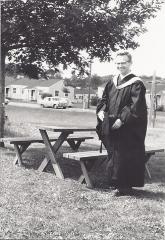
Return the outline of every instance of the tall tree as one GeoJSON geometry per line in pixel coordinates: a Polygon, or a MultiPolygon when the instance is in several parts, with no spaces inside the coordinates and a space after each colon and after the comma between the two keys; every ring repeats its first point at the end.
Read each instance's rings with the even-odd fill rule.
{"type": "Polygon", "coordinates": [[[155,16],[157,11],[160,9],[162,0],[150,0],[146,1],[140,0],[13,0],[1,1],[1,57],[0,94],[0,137],[3,137],[4,96],[5,76],[4,78],[5,60],[7,55],[9,59],[13,58],[16,62],[20,62],[26,64],[30,64],[34,63],[41,65],[43,61],[51,65],[56,66],[62,63],[65,69],[68,64],[74,63],[82,70],[88,65],[88,61],[85,61],[81,55],[82,49],[87,51],[90,59],[96,57],[102,60],[111,60],[111,53],[121,48],[136,48],[138,44],[133,37],[143,32],[145,20],[155,16]]]}

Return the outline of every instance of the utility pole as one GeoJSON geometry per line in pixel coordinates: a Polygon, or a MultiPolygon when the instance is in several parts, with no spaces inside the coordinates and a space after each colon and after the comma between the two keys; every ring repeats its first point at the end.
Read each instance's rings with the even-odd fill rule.
{"type": "Polygon", "coordinates": [[[155,126],[156,114],[156,91],[155,93],[156,85],[156,71],[154,71],[152,80],[151,91],[150,105],[149,116],[149,123],[150,127],[154,127],[155,126]]]}
{"type": "Polygon", "coordinates": [[[92,60],[90,60],[90,66],[89,64],[90,69],[89,74],[89,80],[88,85],[89,83],[88,90],[88,108],[90,108],[90,98],[91,86],[91,82],[92,68],[92,60]]]}

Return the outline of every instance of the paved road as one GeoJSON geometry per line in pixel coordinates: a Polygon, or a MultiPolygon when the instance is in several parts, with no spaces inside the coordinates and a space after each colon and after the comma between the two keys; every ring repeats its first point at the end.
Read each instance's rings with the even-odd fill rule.
{"type": "MultiPolygon", "coordinates": [[[[22,113],[20,117],[21,118],[23,117],[21,116],[26,116],[27,110],[28,109],[29,114],[37,115],[36,114],[38,111],[39,117],[43,115],[42,113],[47,113],[47,120],[49,117],[51,120],[53,115],[54,117],[54,119],[61,119],[61,122],[65,122],[68,117],[73,117],[71,118],[75,119],[75,116],[79,116],[81,118],[81,122],[86,125],[88,124],[88,115],[90,114],[94,120],[93,122],[95,122],[95,117],[96,119],[95,113],[95,109],[91,109],[74,108],[60,109],[46,108],[42,108],[39,104],[33,103],[13,102],[11,101],[6,107],[6,112],[8,115],[8,109],[17,109],[18,114],[21,110],[22,113]]],[[[159,110],[156,114],[156,123],[157,121],[156,127],[161,127],[164,125],[165,127],[165,112],[159,112],[159,110]]],[[[13,112],[11,111],[9,110],[9,112],[13,112]]]]}
{"type": "MultiPolygon", "coordinates": [[[[18,102],[12,102],[12,101],[7,105],[12,106],[22,107],[35,108],[40,108],[40,109],[42,108],[41,105],[37,104],[38,103],[34,103],[18,102]]],[[[72,107],[74,108],[70,108],[64,109],[64,111],[68,111],[75,112],[73,111],[78,112],[91,112],[95,113],[95,109],[90,109],[76,108],[72,107]]],[[[49,107],[48,109],[50,109],[49,107]]]]}
{"type": "Polygon", "coordinates": [[[84,126],[95,127],[96,125],[96,118],[95,111],[87,109],[79,109],[75,108],[67,109],[62,109],[44,108],[36,106],[37,107],[26,105],[14,105],[10,103],[10,104],[6,106],[6,113],[8,117],[11,122],[22,122],[40,124],[47,124],[69,126],[73,125],[80,126],[84,126]]]}
{"type": "Polygon", "coordinates": [[[40,108],[42,107],[38,104],[34,103],[28,103],[24,102],[26,103],[22,102],[14,102],[10,101],[8,105],[9,106],[14,106],[23,107],[21,106],[27,107],[36,108],[40,108]]]}

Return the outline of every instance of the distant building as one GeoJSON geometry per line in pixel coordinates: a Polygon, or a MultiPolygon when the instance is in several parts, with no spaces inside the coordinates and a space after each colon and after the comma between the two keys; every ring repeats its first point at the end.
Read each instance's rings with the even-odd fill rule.
{"type": "MultiPolygon", "coordinates": [[[[156,79],[155,86],[155,100],[154,98],[155,107],[156,109],[160,109],[161,108],[165,110],[165,80],[158,78],[160,79],[156,79]]],[[[146,100],[148,108],[150,108],[151,102],[151,93],[152,89],[151,91],[152,83],[152,77],[148,78],[142,77],[144,78],[142,78],[146,88],[146,100]]]]}
{"type": "Polygon", "coordinates": [[[10,77],[6,77],[5,91],[6,97],[13,99],[17,99],[27,101],[33,101],[40,102],[43,93],[47,93],[52,95],[53,96],[64,97],[68,98],[73,101],[74,99],[74,88],[72,87],[67,87],[64,85],[64,81],[60,79],[47,79],[49,80],[41,79],[37,80],[24,77],[24,78],[15,79],[10,77]]]}
{"type": "MultiPolygon", "coordinates": [[[[74,92],[75,96],[75,102],[82,103],[84,101],[88,101],[89,89],[85,88],[80,88],[82,89],[76,88],[75,89],[75,94],[74,92]]],[[[92,98],[93,97],[97,96],[97,90],[90,89],[90,101],[92,98]]]]}

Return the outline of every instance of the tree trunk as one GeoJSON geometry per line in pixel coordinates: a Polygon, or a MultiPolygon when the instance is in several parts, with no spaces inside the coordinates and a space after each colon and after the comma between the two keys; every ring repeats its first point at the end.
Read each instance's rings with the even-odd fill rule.
{"type": "Polygon", "coordinates": [[[92,60],[90,60],[90,64],[89,68],[90,66],[89,78],[88,85],[89,83],[88,90],[88,108],[90,108],[90,98],[91,92],[90,94],[91,90],[91,81],[92,67],[92,60]]]}
{"type": "MultiPolygon", "coordinates": [[[[3,19],[1,19],[0,30],[0,64],[0,138],[3,138],[4,136],[5,117],[5,59],[7,55],[8,51],[8,49],[3,45],[2,36],[6,31],[7,33],[7,28],[3,22],[3,19]]],[[[4,143],[2,142],[0,142],[0,147],[4,147],[4,143]]],[[[0,2],[0,13],[1,11],[1,0],[0,2]]]]}
{"type": "MultiPolygon", "coordinates": [[[[3,138],[4,137],[4,133],[5,117],[5,62],[6,52],[2,49],[1,48],[0,63],[0,138],[3,138]]],[[[0,142],[0,147],[4,147],[4,143],[0,142]]]]}

